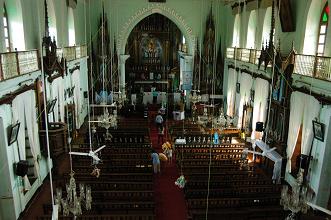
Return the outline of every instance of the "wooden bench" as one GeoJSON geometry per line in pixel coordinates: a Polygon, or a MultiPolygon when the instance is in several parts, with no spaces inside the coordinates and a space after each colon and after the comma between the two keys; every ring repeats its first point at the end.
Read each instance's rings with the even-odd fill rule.
{"type": "MultiPolygon", "coordinates": [[[[153,174],[151,173],[106,173],[101,170],[101,172],[99,178],[93,177],[89,175],[86,175],[86,173],[76,173],[75,175],[75,179],[81,181],[95,180],[96,181],[106,181],[111,180],[121,182],[126,182],[130,181],[137,182],[152,182],[153,180],[153,174]]],[[[64,177],[67,179],[68,174],[64,177]]]]}
{"type": "MultiPolygon", "coordinates": [[[[155,219],[155,215],[152,213],[144,213],[142,214],[139,213],[135,214],[106,214],[102,215],[102,214],[95,215],[91,215],[85,214],[81,216],[77,217],[77,220],[153,220],[155,219]]],[[[44,215],[38,217],[37,220],[52,220],[52,219],[51,215],[44,215]]],[[[73,218],[73,216],[61,216],[60,214],[59,219],[60,220],[72,220],[73,218]]]]}

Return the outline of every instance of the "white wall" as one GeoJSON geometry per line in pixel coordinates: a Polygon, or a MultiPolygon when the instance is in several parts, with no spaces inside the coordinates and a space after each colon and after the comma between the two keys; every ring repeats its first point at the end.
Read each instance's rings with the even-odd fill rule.
{"type": "MultiPolygon", "coordinates": [[[[20,214],[25,208],[28,203],[47,175],[48,173],[47,158],[42,156],[40,162],[40,175],[26,194],[23,193],[23,189],[21,177],[15,176],[14,171],[13,164],[19,161],[16,142],[9,147],[7,143],[7,128],[13,123],[11,109],[10,105],[0,105],[0,175],[3,179],[0,189],[0,219],[17,219],[20,214]]],[[[82,110],[79,116],[80,125],[82,124],[87,114],[87,108],[86,101],[83,97],[83,92],[87,90],[88,75],[87,72],[87,57],[68,62],[68,67],[70,68],[77,64],[80,65],[80,76],[81,86],[80,90],[81,96],[82,110]]],[[[24,84],[30,84],[35,81],[38,76],[39,78],[41,74],[40,70],[36,72],[0,82],[0,97],[18,89],[19,87],[18,83],[25,81],[24,84]],[[31,82],[26,80],[31,79],[31,82]]],[[[69,72],[65,77],[65,88],[69,87],[71,74],[69,72]]],[[[48,95],[50,90],[50,86],[47,82],[48,95]]],[[[67,102],[73,101],[69,99],[65,101],[67,102]]]]}
{"type": "MultiPolygon", "coordinates": [[[[15,175],[14,172],[14,163],[19,162],[18,152],[18,148],[17,143],[13,143],[12,145],[8,146],[8,142],[7,137],[8,137],[7,128],[13,123],[12,119],[11,106],[9,105],[0,105],[0,117],[2,118],[0,121],[0,138],[1,154],[3,158],[0,161],[0,176],[3,177],[2,186],[0,190],[0,210],[3,210],[0,215],[3,219],[16,219],[32,197],[33,195],[41,184],[47,173],[45,169],[40,169],[40,175],[34,183],[29,191],[25,195],[23,192],[22,182],[22,178],[15,175]]],[[[0,97],[18,88],[18,83],[27,80],[25,79],[30,79],[33,81],[40,75],[40,71],[25,75],[24,76],[9,80],[0,82],[0,97]]],[[[45,158],[42,158],[40,162],[40,166],[45,166],[45,158]]]]}
{"type": "Polygon", "coordinates": [[[327,208],[330,192],[331,184],[330,180],[331,172],[331,151],[330,147],[331,139],[331,128],[330,124],[331,120],[331,106],[324,106],[321,111],[320,116],[320,122],[325,125],[324,140],[323,142],[314,138],[313,142],[313,146],[312,151],[313,160],[311,161],[310,168],[312,169],[312,173],[310,177],[311,185],[312,188],[316,194],[314,201],[316,204],[322,207],[327,208]]]}

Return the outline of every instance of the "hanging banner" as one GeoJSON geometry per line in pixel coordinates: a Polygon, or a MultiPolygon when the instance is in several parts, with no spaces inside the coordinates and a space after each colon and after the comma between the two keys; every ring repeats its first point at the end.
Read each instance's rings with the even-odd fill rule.
{"type": "Polygon", "coordinates": [[[191,90],[192,88],[192,80],[193,72],[191,71],[183,71],[183,79],[182,90],[191,90]]]}

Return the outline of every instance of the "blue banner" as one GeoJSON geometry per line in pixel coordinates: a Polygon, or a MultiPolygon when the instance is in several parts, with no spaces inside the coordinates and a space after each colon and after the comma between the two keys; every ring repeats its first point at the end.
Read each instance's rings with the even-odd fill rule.
{"type": "Polygon", "coordinates": [[[192,78],[193,74],[192,73],[194,72],[190,71],[183,71],[183,79],[182,90],[191,90],[192,88],[192,78]]]}

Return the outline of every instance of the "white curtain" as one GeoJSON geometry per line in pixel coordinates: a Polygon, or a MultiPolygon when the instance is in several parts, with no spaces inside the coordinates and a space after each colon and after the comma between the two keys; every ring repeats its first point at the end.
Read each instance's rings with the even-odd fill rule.
{"type": "Polygon", "coordinates": [[[255,140],[255,136],[256,122],[261,122],[265,123],[266,119],[267,111],[267,103],[269,92],[269,85],[268,81],[265,80],[260,78],[256,78],[255,83],[254,89],[255,93],[254,98],[253,115],[252,126],[252,132],[251,138],[255,140]]]}
{"type": "Polygon", "coordinates": [[[298,92],[293,92],[291,96],[290,103],[290,111],[289,128],[288,133],[287,148],[286,152],[287,154],[287,161],[286,170],[287,172],[291,172],[291,160],[297,141],[301,124],[302,122],[304,105],[305,101],[305,94],[298,92]]]}
{"type": "Polygon", "coordinates": [[[243,109],[244,104],[248,102],[250,98],[250,94],[252,86],[253,79],[252,76],[246,73],[242,73],[241,75],[240,82],[240,101],[238,111],[238,123],[237,127],[240,128],[241,128],[242,125],[243,109]]]}
{"type": "MultiPolygon", "coordinates": [[[[17,137],[17,143],[19,154],[19,159],[22,160],[26,160],[25,131],[25,125],[24,100],[26,97],[26,93],[23,93],[15,98],[12,103],[13,124],[17,122],[20,122],[20,126],[19,131],[17,137]]],[[[27,176],[26,174],[23,178],[24,184],[24,188],[27,190],[31,189],[31,185],[27,176]]]]}
{"type": "Polygon", "coordinates": [[[80,73],[78,69],[76,69],[72,74],[72,85],[75,86],[74,91],[74,96],[75,110],[75,114],[76,128],[79,128],[79,116],[81,108],[80,90],[80,79],[79,77],[80,73]]]}
{"type": "Polygon", "coordinates": [[[228,71],[228,78],[227,95],[227,115],[233,117],[235,113],[234,111],[235,105],[236,90],[237,74],[235,70],[231,68],[228,71]]]}
{"type": "Polygon", "coordinates": [[[30,90],[25,93],[24,93],[26,97],[24,103],[25,114],[26,124],[29,142],[32,156],[33,156],[34,162],[35,175],[39,177],[39,164],[37,158],[39,154],[40,156],[40,148],[38,130],[38,126],[36,116],[36,102],[35,91],[30,90]]]}
{"type": "Polygon", "coordinates": [[[312,144],[313,136],[313,128],[312,121],[316,118],[318,118],[319,112],[321,107],[318,100],[313,97],[309,95],[305,95],[305,105],[304,103],[305,108],[303,108],[303,122],[302,133],[301,150],[301,154],[309,155],[309,152],[312,144]]]}

